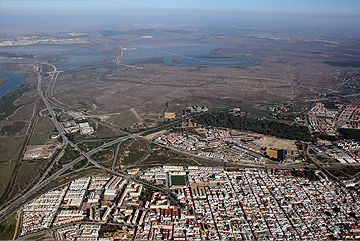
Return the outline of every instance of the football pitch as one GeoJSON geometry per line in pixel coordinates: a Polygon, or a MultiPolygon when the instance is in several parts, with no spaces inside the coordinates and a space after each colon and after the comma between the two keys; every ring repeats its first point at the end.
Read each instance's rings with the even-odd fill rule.
{"type": "Polygon", "coordinates": [[[181,175],[178,176],[178,175],[174,176],[171,176],[171,186],[184,186],[185,184],[185,176],[181,175]]]}

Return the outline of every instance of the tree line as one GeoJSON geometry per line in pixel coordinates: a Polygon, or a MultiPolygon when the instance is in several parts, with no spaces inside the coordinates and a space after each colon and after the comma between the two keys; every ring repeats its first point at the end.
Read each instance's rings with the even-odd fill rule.
{"type": "Polygon", "coordinates": [[[253,118],[237,116],[224,112],[217,113],[207,113],[198,116],[194,116],[193,120],[199,124],[207,126],[225,127],[228,128],[254,132],[257,133],[279,137],[289,139],[295,140],[310,141],[311,135],[307,127],[295,125],[288,125],[283,123],[279,123],[274,121],[253,119],[253,118]]]}
{"type": "Polygon", "coordinates": [[[352,129],[340,128],[339,127],[338,132],[342,135],[343,139],[351,140],[352,139],[356,141],[360,141],[360,129],[352,129]]]}

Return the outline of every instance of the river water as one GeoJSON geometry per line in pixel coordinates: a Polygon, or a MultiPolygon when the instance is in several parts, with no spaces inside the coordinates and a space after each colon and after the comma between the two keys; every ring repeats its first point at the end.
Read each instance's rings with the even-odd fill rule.
{"type": "Polygon", "coordinates": [[[21,75],[16,74],[7,72],[1,72],[0,70],[0,75],[4,77],[8,80],[4,85],[0,86],[0,97],[1,97],[18,86],[23,83],[24,79],[25,78],[21,75]]]}

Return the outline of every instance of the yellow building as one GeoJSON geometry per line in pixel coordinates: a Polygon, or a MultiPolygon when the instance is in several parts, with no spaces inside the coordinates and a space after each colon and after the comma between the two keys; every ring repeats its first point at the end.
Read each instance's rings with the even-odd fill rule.
{"type": "Polygon", "coordinates": [[[164,118],[175,118],[175,113],[172,113],[166,112],[164,116],[164,118]]]}

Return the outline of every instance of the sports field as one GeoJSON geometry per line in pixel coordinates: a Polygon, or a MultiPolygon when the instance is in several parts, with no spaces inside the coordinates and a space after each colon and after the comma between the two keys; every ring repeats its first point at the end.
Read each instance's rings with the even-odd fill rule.
{"type": "Polygon", "coordinates": [[[185,176],[179,175],[175,175],[177,176],[171,176],[171,186],[184,186],[185,184],[185,176]]]}

